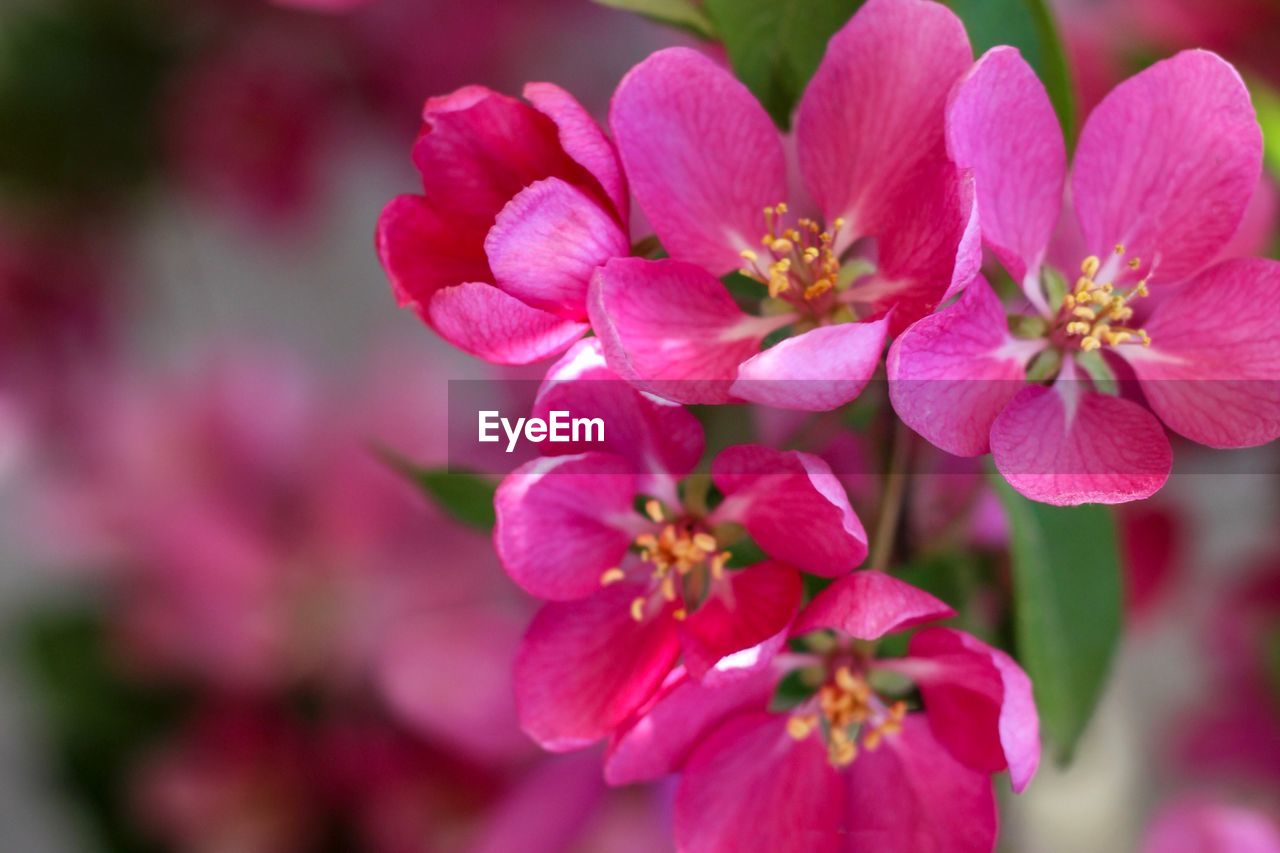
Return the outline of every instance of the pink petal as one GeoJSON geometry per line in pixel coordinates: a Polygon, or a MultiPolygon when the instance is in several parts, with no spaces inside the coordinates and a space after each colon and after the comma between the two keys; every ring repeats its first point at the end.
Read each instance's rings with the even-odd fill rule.
{"type": "Polygon", "coordinates": [[[975,456],[988,452],[991,425],[1010,399],[1025,386],[1025,365],[1031,352],[1030,347],[1015,340],[1009,332],[1002,304],[985,279],[978,277],[955,304],[912,325],[892,344],[887,361],[890,398],[897,415],[911,428],[939,448],[960,456],[975,456]]]}
{"type": "Polygon", "coordinates": [[[443,288],[469,281],[484,281],[492,277],[483,250],[484,232],[460,233],[456,224],[437,212],[424,197],[412,195],[401,195],[393,199],[380,214],[377,226],[376,241],[379,257],[390,280],[397,301],[401,306],[414,305],[420,310],[428,304],[433,294],[443,288]]]}
{"type": "Polygon", "coordinates": [[[537,613],[524,638],[515,662],[514,675],[517,712],[523,729],[547,751],[567,751],[585,747],[611,733],[655,692],[674,665],[680,647],[669,612],[639,623],[630,616],[630,602],[645,589],[635,584],[617,583],[581,601],[547,604],[537,613]]]}
{"type": "Polygon", "coordinates": [[[865,323],[847,323],[817,328],[782,341],[742,363],[730,391],[735,397],[768,406],[809,411],[828,411],[851,401],[859,395],[876,370],[887,331],[887,319],[865,323]]]}
{"type": "MultiPolygon", "coordinates": [[[[801,579],[798,570],[781,563],[770,562],[727,573],[725,582],[714,585],[708,597],[679,627],[685,666],[695,678],[701,679],[725,657],[760,644],[776,636],[782,640],[801,603],[802,589],[801,579]]],[[[766,666],[770,655],[757,662],[766,666]]]]}
{"type": "Polygon", "coordinates": [[[923,623],[951,618],[956,614],[951,608],[928,593],[879,571],[857,571],[838,579],[815,597],[802,611],[793,628],[793,636],[821,629],[833,629],[853,638],[870,641],[923,623]]]}
{"type": "Polygon", "coordinates": [[[560,144],[554,121],[521,101],[479,86],[467,86],[448,95],[428,99],[423,110],[424,128],[413,148],[413,160],[422,177],[425,194],[460,225],[487,228],[504,205],[527,185],[556,174],[580,185],[590,185],[591,177],[565,153],[560,144]]]}
{"type": "Polygon", "coordinates": [[[436,292],[429,303],[427,314],[429,321],[439,334],[464,351],[490,362],[501,364],[526,364],[538,361],[560,352],[585,333],[587,326],[532,307],[492,285],[472,282],[445,288],[436,292]]]}
{"type": "Polygon", "coordinates": [[[722,403],[730,401],[729,391],[741,363],[756,352],[769,329],[739,309],[720,281],[699,266],[672,260],[649,261],[637,258],[614,259],[597,271],[591,287],[588,308],[594,330],[601,339],[608,363],[619,375],[643,389],[680,403],[722,403]]]}
{"type": "Polygon", "coordinates": [[[846,849],[837,831],[840,819],[842,792],[841,777],[828,761],[825,748],[817,735],[798,741],[786,733],[786,716],[758,713],[738,715],[708,738],[689,759],[675,795],[675,837],[679,849],[693,851],[734,851],[740,853],[823,853],[846,849]]]}
{"type": "Polygon", "coordinates": [[[1280,853],[1280,827],[1273,816],[1264,811],[1231,804],[1202,799],[1196,796],[1186,796],[1163,807],[1146,831],[1141,846],[1142,853],[1280,853]]]}
{"type": "Polygon", "coordinates": [[[702,455],[705,443],[702,426],[695,416],[684,407],[643,394],[621,379],[606,364],[600,338],[589,338],[578,342],[550,369],[537,394],[532,415],[548,419],[552,410],[568,411],[575,417],[601,418],[606,426],[603,441],[570,442],[546,446],[546,454],[565,455],[594,451],[612,453],[635,462],[633,470],[673,478],[683,477],[693,470],[702,455]]]}
{"type": "Polygon", "coordinates": [[[810,572],[829,577],[844,573],[862,562],[867,552],[867,538],[863,526],[850,505],[842,484],[826,463],[816,456],[796,451],[780,451],[757,445],[740,445],[727,448],[714,459],[711,468],[713,480],[726,497],[712,517],[715,522],[738,520],[767,555],[810,572]]]}
{"type": "Polygon", "coordinates": [[[765,231],[763,208],[787,200],[786,164],[779,135],[763,108],[743,85],[706,56],[687,48],[672,48],[655,53],[627,74],[614,95],[610,121],[635,197],[670,257],[697,264],[720,276],[741,267],[740,251],[757,247],[765,231]]]}
{"type": "Polygon", "coordinates": [[[757,670],[744,677],[710,686],[699,681],[681,668],[677,668],[659,692],[628,726],[618,730],[609,745],[604,766],[605,780],[613,786],[656,779],[680,769],[696,747],[730,716],[747,711],[764,711],[776,687],[777,675],[769,670],[757,670]]]}
{"type": "Polygon", "coordinates": [[[1213,53],[1194,49],[1155,64],[1116,87],[1091,114],[1082,131],[1072,172],[1072,193],[1087,247],[1105,260],[1117,243],[1126,246],[1126,258],[1139,257],[1142,274],[1154,269],[1158,282],[1172,282],[1187,276],[1214,258],[1235,232],[1257,183],[1261,166],[1262,138],[1247,90],[1235,69],[1213,53]]]}
{"type": "Polygon", "coordinates": [[[1150,348],[1124,347],[1120,351],[1136,372],[1149,405],[1169,428],[1195,441],[1217,448],[1254,446],[1280,438],[1280,263],[1262,259],[1240,259],[1221,262],[1201,272],[1163,300],[1145,326],[1153,341],[1150,348]]]}
{"type": "Polygon", "coordinates": [[[465,848],[472,853],[507,853],[516,849],[524,853],[559,853],[570,848],[606,793],[599,776],[598,760],[593,754],[580,754],[546,759],[527,769],[516,779],[513,787],[485,812],[478,837],[465,848]]]}
{"type": "Polygon", "coordinates": [[[845,234],[860,235],[889,233],[886,226],[894,199],[925,165],[944,159],[944,109],[948,93],[973,60],[963,25],[956,16],[940,4],[915,0],[871,0],[830,40],[824,59],[800,102],[795,123],[800,168],[807,188],[829,222],[840,216],[846,220],[845,234]]]}
{"type": "Polygon", "coordinates": [[[906,663],[924,662],[926,666],[904,671],[911,675],[920,687],[932,733],[958,759],[974,769],[990,773],[1009,768],[1014,792],[1023,791],[1038,767],[1041,752],[1037,713],[1028,676],[1008,655],[963,632],[947,628],[927,628],[912,636],[906,663]]]}
{"type": "Polygon", "coordinates": [[[636,480],[626,460],[606,453],[589,453],[576,456],[549,457],[533,460],[505,477],[494,498],[497,520],[494,532],[495,549],[508,573],[524,589],[537,597],[554,600],[571,600],[591,595],[599,590],[601,573],[620,564],[634,536],[628,525],[634,515],[636,480]]]}
{"type": "Polygon", "coordinates": [[[983,241],[994,251],[1015,281],[1021,284],[1029,271],[1037,275],[1061,208],[1066,170],[1066,154],[1062,131],[1043,84],[1014,47],[996,47],[984,54],[953,93],[947,111],[947,149],[957,164],[974,172],[983,241]]]}
{"type": "Polygon", "coordinates": [[[989,776],[957,762],[931,735],[928,724],[913,713],[903,723],[903,731],[887,737],[876,751],[862,750],[846,772],[845,850],[924,851],[946,851],[950,853],[989,853],[994,849],[997,830],[997,811],[989,776]]]}
{"type": "Polygon", "coordinates": [[[1171,468],[1173,452],[1157,418],[1140,405],[1128,400],[1083,389],[1081,380],[1059,379],[1052,388],[1036,385],[1026,387],[1014,397],[992,425],[991,444],[994,464],[1013,488],[1029,498],[1049,504],[1118,503],[1150,497],[1164,484],[1171,468]]]}
{"type": "Polygon", "coordinates": [[[615,220],[587,194],[559,178],[550,177],[527,186],[502,209],[484,243],[495,281],[504,291],[529,305],[572,320],[586,320],[586,290],[595,269],[611,258],[630,255],[630,240],[615,220]]]}
{"type": "Polygon", "coordinates": [[[628,222],[630,201],[627,184],[616,149],[599,125],[586,110],[569,92],[551,83],[537,82],[525,84],[522,95],[537,110],[550,118],[557,127],[559,141],[565,152],[596,179],[612,206],[612,213],[623,226],[628,222]]]}

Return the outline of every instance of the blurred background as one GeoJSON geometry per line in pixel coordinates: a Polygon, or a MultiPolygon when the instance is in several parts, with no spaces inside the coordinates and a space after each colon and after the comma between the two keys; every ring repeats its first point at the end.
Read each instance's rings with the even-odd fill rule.
{"type": "MultiPolygon", "coordinates": [[[[444,463],[446,380],[491,376],[396,308],[372,247],[373,225],[384,202],[418,183],[408,156],[424,97],[476,82],[515,94],[530,79],[561,83],[601,117],[617,79],[651,50],[692,38],[584,0],[5,0],[0,14],[0,851],[341,851],[512,850],[651,851],[668,849],[668,785],[606,791],[595,755],[543,756],[516,729],[507,664],[533,605],[501,574],[487,536],[437,511],[370,451],[385,446],[423,464],[444,463]]],[[[1184,445],[1171,484],[1155,500],[1121,513],[1128,605],[1126,637],[1105,697],[1070,768],[1047,767],[1023,798],[1005,798],[1004,847],[1022,851],[1131,850],[1156,837],[1257,839],[1280,808],[1280,486],[1274,448],[1215,455],[1184,445]]],[[[1236,62],[1248,80],[1268,135],[1271,175],[1280,173],[1280,4],[1271,0],[1057,0],[1081,116],[1117,81],[1182,47],[1208,46],[1236,62]]],[[[1238,239],[1240,253],[1276,255],[1278,195],[1266,177],[1238,239]]]]}

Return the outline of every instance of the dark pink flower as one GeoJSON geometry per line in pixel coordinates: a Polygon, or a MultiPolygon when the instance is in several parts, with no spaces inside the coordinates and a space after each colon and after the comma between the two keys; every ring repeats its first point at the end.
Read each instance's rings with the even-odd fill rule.
{"type": "Polygon", "coordinates": [[[699,684],[680,673],[612,738],[606,762],[606,778],[617,783],[649,779],[683,769],[676,800],[675,831],[680,848],[784,851],[841,850],[851,846],[890,850],[990,850],[995,840],[996,812],[989,775],[1008,768],[1015,791],[1025,789],[1039,761],[1038,721],[1027,677],[1010,657],[963,632],[934,626],[912,636],[905,658],[878,658],[872,649],[883,636],[954,615],[941,601],[883,573],[865,570],[840,578],[808,604],[791,630],[793,652],[776,658],[774,667],[725,684],[699,684]],[[795,685],[773,700],[791,705],[785,713],[768,710],[773,690],[788,669],[795,685]],[[919,689],[924,711],[910,712],[906,676],[919,689]]]}
{"type": "Polygon", "coordinates": [[[703,451],[703,434],[690,412],[638,393],[605,367],[597,339],[579,342],[550,372],[534,410],[556,405],[577,414],[603,417],[616,443],[600,450],[536,459],[507,476],[497,492],[495,546],[510,576],[530,593],[552,601],[540,611],[526,635],[517,663],[517,700],[523,727],[543,745],[558,750],[581,747],[606,735],[657,689],[682,654],[686,667],[700,678],[737,652],[754,650],[733,665],[734,670],[763,665],[781,645],[801,600],[800,570],[833,577],[853,569],[866,555],[866,535],[840,484],[823,461],[807,454],[752,446],[731,447],[718,454],[707,475],[687,476],[703,451]],[[731,548],[749,536],[769,558],[739,570],[726,568],[731,548]]]}
{"type": "Polygon", "coordinates": [[[611,141],[572,96],[552,84],[536,83],[524,87],[527,103],[475,85],[426,101],[423,128],[413,148],[413,161],[422,176],[424,195],[399,195],[384,209],[377,227],[377,247],[399,304],[411,306],[438,333],[462,350],[494,363],[523,364],[543,359],[564,349],[587,330],[586,290],[593,270],[609,258],[631,253],[627,228],[628,199],[625,181],[611,141]]]}
{"type": "Polygon", "coordinates": [[[959,456],[992,453],[997,468],[1016,489],[1034,499],[1056,504],[1115,503],[1148,497],[1168,476],[1173,456],[1161,422],[1178,434],[1213,447],[1243,447],[1271,441],[1280,433],[1280,264],[1258,259],[1231,260],[1208,266],[1233,235],[1258,184],[1262,141],[1247,90],[1232,67],[1213,54],[1193,50],[1158,63],[1117,87],[1088,117],[1073,161],[1067,214],[1060,218],[1066,186],[1066,155],[1059,126],[1043,86],[1014,49],[997,47],[983,57],[952,95],[948,110],[948,146],[959,165],[973,170],[984,242],[1020,287],[1028,312],[1006,319],[1006,309],[986,281],[978,277],[955,304],[913,325],[893,344],[888,363],[892,403],[903,420],[935,445],[959,456]],[[1118,376],[1143,402],[1106,392],[1118,376]],[[1156,295],[1148,315],[1140,296],[1156,295]]]}
{"type": "Polygon", "coordinates": [[[637,200],[671,258],[666,260],[614,259],[594,277],[588,302],[592,324],[615,371],[640,386],[684,403],[721,403],[736,399],[806,410],[833,409],[859,394],[878,364],[886,334],[931,311],[955,283],[967,281],[977,267],[978,249],[969,188],[945,157],[943,116],[947,93],[973,60],[962,23],[942,5],[920,0],[871,0],[833,38],[796,111],[794,140],[801,182],[789,182],[785,144],[760,103],[725,70],[698,52],[677,48],[658,52],[629,72],[615,94],[610,121],[637,200]],[[740,270],[753,280],[752,314],[743,311],[718,277],[740,270]],[[794,334],[766,348],[767,342],[788,328],[794,334]]]}
{"type": "Polygon", "coordinates": [[[1280,853],[1280,828],[1274,815],[1262,811],[1194,796],[1189,796],[1169,803],[1161,809],[1148,827],[1142,841],[1141,853],[1280,853]]]}

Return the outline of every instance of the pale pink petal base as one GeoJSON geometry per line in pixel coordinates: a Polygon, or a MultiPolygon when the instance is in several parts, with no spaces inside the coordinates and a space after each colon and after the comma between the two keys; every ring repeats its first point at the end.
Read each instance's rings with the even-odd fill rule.
{"type": "Polygon", "coordinates": [[[729,391],[734,397],[767,406],[808,411],[828,411],[850,402],[860,394],[876,370],[887,332],[888,320],[882,320],[864,323],[849,323],[817,328],[783,341],[743,362],[729,391]]]}

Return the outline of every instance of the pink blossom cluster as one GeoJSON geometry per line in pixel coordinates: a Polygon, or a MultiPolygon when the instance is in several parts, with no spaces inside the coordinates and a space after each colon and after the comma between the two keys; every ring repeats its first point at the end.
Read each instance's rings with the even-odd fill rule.
{"type": "Polygon", "coordinates": [[[614,93],[606,132],[565,89],[531,82],[518,99],[475,85],[427,100],[412,154],[422,192],[392,199],[377,224],[376,245],[397,300],[458,349],[495,364],[549,366],[533,408],[604,418],[604,443],[560,447],[508,474],[497,491],[494,544],[508,576],[543,603],[519,646],[514,684],[521,727],[548,751],[571,751],[605,741],[604,776],[615,785],[678,773],[673,830],[680,850],[992,850],[997,831],[992,775],[1006,771],[1016,792],[1031,782],[1041,755],[1031,681],[1012,657],[974,634],[941,624],[957,614],[936,597],[895,577],[851,505],[843,480],[818,455],[760,444],[735,444],[711,454],[692,406],[748,404],[802,413],[826,413],[856,401],[876,376],[886,377],[893,416],[938,449],[962,457],[986,456],[1017,493],[1053,505],[1145,500],[1163,486],[1174,464],[1170,433],[1213,448],[1253,447],[1280,437],[1280,263],[1232,256],[1229,247],[1259,183],[1263,143],[1249,94],[1233,66],[1207,50],[1182,51],[1119,84],[1088,116],[1071,159],[1047,91],[1015,48],[995,47],[976,60],[961,20],[931,0],[869,0],[832,38],[794,113],[791,132],[781,133],[752,93],[715,59],[686,47],[658,51],[628,73],[614,93]]]}

